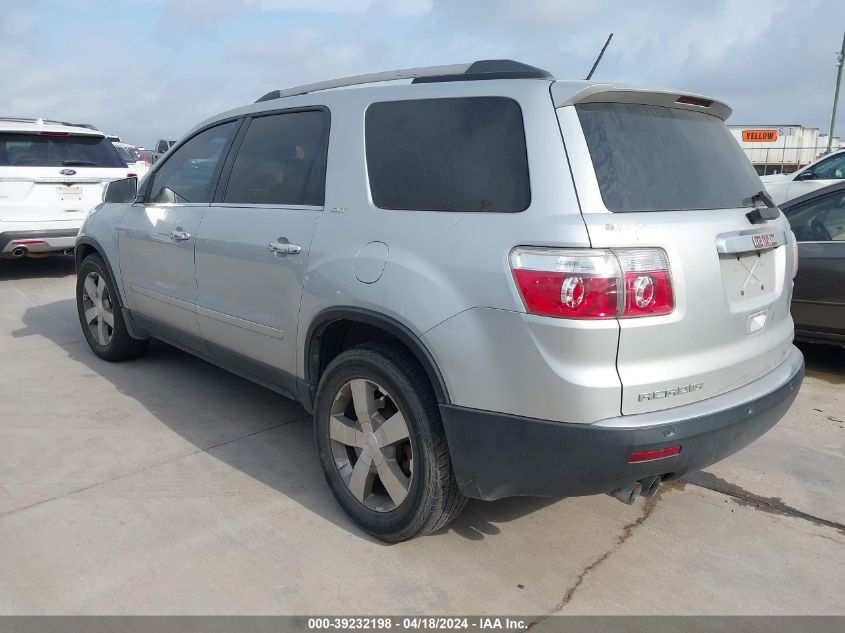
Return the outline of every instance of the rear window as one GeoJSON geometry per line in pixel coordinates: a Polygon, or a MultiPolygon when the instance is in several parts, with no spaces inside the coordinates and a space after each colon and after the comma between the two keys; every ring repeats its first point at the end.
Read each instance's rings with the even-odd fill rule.
{"type": "Polygon", "coordinates": [[[702,112],[648,105],[613,103],[593,103],[576,106],[604,203],[609,210],[619,212],[710,209],[750,206],[750,197],[763,189],[758,176],[736,141],[719,118],[702,112]]]}
{"type": "Polygon", "coordinates": [[[36,134],[14,133],[0,133],[0,166],[23,167],[59,167],[68,166],[120,168],[126,166],[111,142],[104,137],[76,135],[62,136],[45,136],[36,134]]]}
{"type": "Polygon", "coordinates": [[[525,139],[521,109],[513,99],[498,97],[472,97],[416,100],[374,103],[366,111],[366,156],[372,197],[376,206],[383,209],[449,211],[516,212],[526,209],[531,201],[525,139]]]}
{"type": "Polygon", "coordinates": [[[132,163],[141,161],[141,158],[138,152],[134,148],[119,146],[115,146],[115,148],[123,160],[127,163],[132,163]]]}

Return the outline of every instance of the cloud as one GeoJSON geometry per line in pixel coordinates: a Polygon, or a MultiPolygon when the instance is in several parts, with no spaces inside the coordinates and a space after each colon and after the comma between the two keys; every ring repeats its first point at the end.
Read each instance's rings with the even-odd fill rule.
{"type": "Polygon", "coordinates": [[[489,0],[483,3],[454,0],[139,0],[132,2],[89,1],[86,12],[69,12],[61,22],[52,18],[65,0],[51,0],[8,7],[0,24],[0,113],[29,116],[45,115],[88,121],[146,146],[160,136],[177,136],[211,114],[251,102],[269,90],[363,72],[508,57],[546,68],[561,78],[584,78],[609,31],[616,34],[597,72],[596,78],[674,87],[722,98],[733,106],[735,122],[827,124],[835,75],[834,52],[838,50],[845,21],[845,4],[839,0],[804,0],[799,7],[784,0],[715,0],[705,3],[641,0],[635,4],[608,0],[489,0]]]}

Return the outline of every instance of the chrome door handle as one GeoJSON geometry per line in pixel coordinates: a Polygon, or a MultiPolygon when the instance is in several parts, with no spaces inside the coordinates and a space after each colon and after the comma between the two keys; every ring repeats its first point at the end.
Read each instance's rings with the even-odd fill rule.
{"type": "Polygon", "coordinates": [[[170,236],[173,241],[178,242],[189,240],[191,238],[191,234],[185,231],[175,230],[170,232],[170,236]]]}
{"type": "Polygon", "coordinates": [[[268,245],[268,250],[275,253],[280,254],[299,254],[301,251],[301,246],[295,244],[276,242],[270,242],[268,245]]]}

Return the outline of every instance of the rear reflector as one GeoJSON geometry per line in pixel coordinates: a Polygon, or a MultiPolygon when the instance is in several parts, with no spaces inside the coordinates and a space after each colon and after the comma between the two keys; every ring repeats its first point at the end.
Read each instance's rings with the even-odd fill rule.
{"type": "Polygon", "coordinates": [[[627,318],[668,314],[674,310],[674,297],[668,258],[662,249],[650,248],[601,250],[518,247],[511,252],[510,261],[515,282],[527,311],[533,314],[565,318],[596,319],[627,318]]]}
{"type": "Polygon", "coordinates": [[[44,241],[40,240],[14,240],[13,242],[12,240],[12,245],[25,245],[44,244],[44,241]]]}
{"type": "Polygon", "coordinates": [[[711,100],[704,99],[702,98],[684,95],[679,97],[675,102],[681,104],[693,105],[703,107],[708,107],[712,104],[711,100]]]}
{"type": "Polygon", "coordinates": [[[630,453],[628,457],[628,463],[637,463],[657,460],[677,455],[681,452],[681,445],[671,447],[647,451],[639,451],[630,453]]]}

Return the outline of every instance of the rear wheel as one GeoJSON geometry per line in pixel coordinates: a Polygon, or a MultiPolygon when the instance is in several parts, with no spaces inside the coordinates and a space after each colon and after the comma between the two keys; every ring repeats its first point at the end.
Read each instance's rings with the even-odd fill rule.
{"type": "Polygon", "coordinates": [[[97,255],[91,254],[84,259],[77,272],[76,300],[80,323],[87,342],[94,353],[105,360],[118,361],[137,357],[145,351],[149,341],[132,338],[129,334],[124,322],[113,283],[101,258],[97,255]]]}
{"type": "Polygon", "coordinates": [[[327,481],[338,501],[361,528],[383,540],[397,543],[444,527],[459,514],[467,501],[456,485],[436,399],[423,370],[414,359],[401,350],[385,345],[368,344],[344,352],[333,360],[320,380],[315,406],[315,434],[320,458],[327,481]]]}

